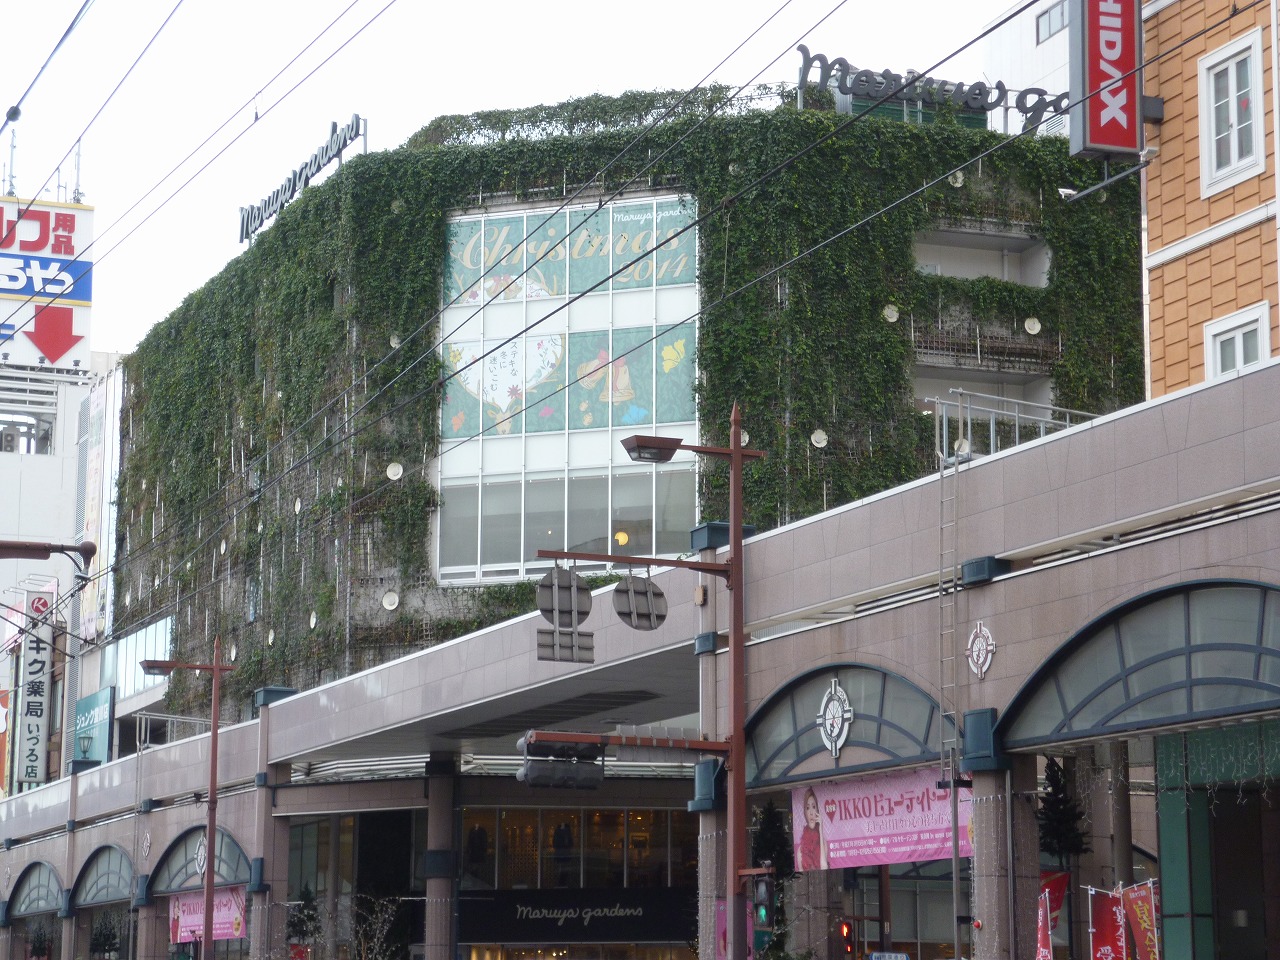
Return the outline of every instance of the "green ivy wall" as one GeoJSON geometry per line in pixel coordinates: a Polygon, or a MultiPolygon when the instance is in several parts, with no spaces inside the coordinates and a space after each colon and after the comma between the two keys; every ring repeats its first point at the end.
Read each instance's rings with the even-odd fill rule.
{"type": "MultiPolygon", "coordinates": [[[[725,442],[730,406],[740,401],[753,444],[769,453],[747,476],[747,520],[764,529],[917,477],[934,468],[932,427],[914,410],[910,323],[885,324],[880,310],[891,302],[911,321],[960,312],[973,325],[1012,327],[1034,314],[1056,350],[1051,369],[1059,405],[1102,413],[1143,399],[1137,177],[1109,186],[1105,202],[1062,203],[1056,188],[1097,182],[1099,168],[1067,157],[1064,140],[1015,139],[970,166],[960,189],[943,182],[877,216],[877,211],[1006,139],[941,121],[925,127],[846,118],[776,106],[699,120],[727,95],[705,90],[618,159],[646,121],[679,103],[669,92],[437,120],[398,150],[348,158],[339,172],[301,194],[244,253],[181,304],[127,358],[118,530],[117,635],[165,614],[175,616],[176,655],[198,660],[215,633],[237,648],[228,701],[243,704],[265,683],[305,687],[532,608],[528,584],[446,591],[434,587],[429,549],[435,494],[429,465],[437,448],[441,366],[434,352],[447,214],[485,203],[558,199],[579,183],[600,191],[679,190],[697,201],[700,247],[699,413],[708,443],[725,442]],[[917,274],[911,248],[915,232],[944,220],[1015,224],[1044,238],[1054,252],[1049,286],[1036,289],[990,279],[966,281],[917,274]],[[820,426],[835,440],[816,460],[808,436],[820,426]],[[863,220],[861,225],[758,283],[758,279],[863,220]],[[390,588],[405,600],[391,612],[377,601],[390,588]],[[391,460],[406,467],[396,482],[384,470],[391,460]]],[[[709,519],[727,514],[724,476],[712,470],[703,478],[702,511],[709,519]]],[[[203,695],[198,675],[171,680],[171,707],[198,712],[203,695]]]]}

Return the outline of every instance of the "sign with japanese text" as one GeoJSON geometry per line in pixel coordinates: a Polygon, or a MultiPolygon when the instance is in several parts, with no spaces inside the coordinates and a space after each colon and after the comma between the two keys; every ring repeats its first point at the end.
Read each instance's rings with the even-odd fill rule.
{"type": "Polygon", "coordinates": [[[1071,35],[1070,56],[1071,75],[1070,142],[1072,155],[1138,155],[1143,148],[1141,55],[1142,25],[1139,0],[1076,0],[1069,17],[1071,35]]]}
{"type": "Polygon", "coordinates": [[[1051,925],[1051,911],[1049,894],[1046,890],[1038,897],[1037,914],[1037,945],[1036,960],[1053,960],[1051,925]]]}
{"type": "Polygon", "coordinates": [[[38,784],[46,782],[49,716],[53,707],[52,696],[54,658],[52,612],[55,596],[52,592],[26,591],[26,603],[29,616],[23,637],[17,718],[14,731],[15,743],[15,780],[20,783],[38,784]]]}
{"type": "Polygon", "coordinates": [[[1159,935],[1159,893],[1155,880],[1124,888],[1121,892],[1125,913],[1132,935],[1135,949],[1134,954],[1136,960],[1160,960],[1161,954],[1159,935]]]}
{"type": "MultiPolygon", "coordinates": [[[[937,769],[925,768],[835,783],[820,783],[792,790],[793,835],[796,839],[796,865],[799,870],[853,867],[944,859],[952,856],[952,818],[950,789],[937,787],[937,769]]],[[[966,858],[972,855],[971,821],[972,789],[961,788],[957,798],[959,855],[966,858]]]]}
{"type": "Polygon", "coordinates": [[[115,686],[107,686],[94,693],[79,699],[76,703],[72,745],[76,759],[96,760],[103,763],[110,760],[111,733],[113,718],[115,686]],[[84,737],[89,737],[87,752],[82,749],[81,742],[84,737]]]}
{"type": "Polygon", "coordinates": [[[92,262],[87,255],[93,239],[93,209],[82,205],[20,200],[6,197],[0,200],[0,353],[7,364],[64,368],[87,367],[89,356],[89,310],[92,300],[92,262]]]}
{"type": "MultiPolygon", "coordinates": [[[[215,940],[235,940],[247,936],[245,917],[246,892],[244,885],[214,889],[213,934],[215,940]]],[[[173,895],[169,897],[169,931],[171,944],[192,942],[200,939],[203,933],[204,907],[203,891],[173,895]]]]}
{"type": "Polygon", "coordinates": [[[1106,891],[1089,888],[1090,929],[1090,960],[1126,960],[1127,954],[1124,908],[1120,895],[1106,891]]]}

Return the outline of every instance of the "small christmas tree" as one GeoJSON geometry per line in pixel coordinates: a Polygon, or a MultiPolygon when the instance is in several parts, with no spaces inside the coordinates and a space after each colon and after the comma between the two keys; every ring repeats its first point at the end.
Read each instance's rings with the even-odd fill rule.
{"type": "Polygon", "coordinates": [[[1045,790],[1036,814],[1039,827],[1040,850],[1056,858],[1060,868],[1066,869],[1068,858],[1090,852],[1087,837],[1081,826],[1083,812],[1076,798],[1069,792],[1062,766],[1054,757],[1048,757],[1045,769],[1045,790]]]}
{"type": "Polygon", "coordinates": [[[315,895],[308,885],[304,885],[299,895],[299,902],[291,906],[286,923],[286,933],[288,941],[305,944],[313,942],[320,933],[320,924],[315,895]]]}

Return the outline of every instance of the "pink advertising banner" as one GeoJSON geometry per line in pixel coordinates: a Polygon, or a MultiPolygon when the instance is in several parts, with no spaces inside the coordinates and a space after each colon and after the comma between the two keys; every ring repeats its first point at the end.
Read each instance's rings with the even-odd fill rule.
{"type": "MultiPolygon", "coordinates": [[[[247,935],[245,919],[245,888],[241,886],[214,889],[213,935],[215,940],[241,939],[247,935]]],[[[169,906],[170,943],[174,944],[200,940],[203,930],[204,904],[203,891],[169,896],[169,906]]]]}
{"type": "MultiPolygon", "coordinates": [[[[945,859],[952,855],[951,803],[950,790],[937,788],[938,772],[934,767],[862,778],[846,782],[814,784],[792,791],[793,836],[796,840],[795,866],[800,871],[945,859]]],[[[959,852],[962,857],[972,856],[970,821],[972,809],[972,790],[962,788],[958,794],[959,852]]]]}

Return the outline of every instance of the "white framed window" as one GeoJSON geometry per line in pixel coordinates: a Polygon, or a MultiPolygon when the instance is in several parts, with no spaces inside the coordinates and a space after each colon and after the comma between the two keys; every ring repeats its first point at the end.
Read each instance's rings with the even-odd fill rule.
{"type": "Polygon", "coordinates": [[[1204,329],[1206,379],[1214,379],[1229,375],[1264,361],[1271,356],[1269,303],[1265,301],[1207,324],[1204,329]]]}
{"type": "Polygon", "coordinates": [[[1199,96],[1201,197],[1207,197],[1259,174],[1265,170],[1266,160],[1263,140],[1262,83],[1262,44],[1260,28],[1199,59],[1199,96]]]}
{"type": "Polygon", "coordinates": [[[1038,15],[1036,19],[1036,45],[1043,43],[1051,37],[1062,31],[1068,24],[1068,6],[1066,0],[1060,0],[1038,15]]]}

